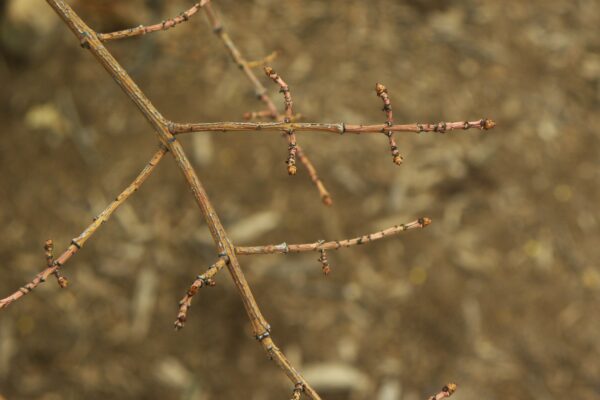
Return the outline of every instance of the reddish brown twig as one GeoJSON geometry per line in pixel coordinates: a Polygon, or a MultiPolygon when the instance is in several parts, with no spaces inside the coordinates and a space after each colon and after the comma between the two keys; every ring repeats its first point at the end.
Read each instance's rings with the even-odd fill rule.
{"type": "Polygon", "coordinates": [[[277,51],[273,51],[273,52],[263,58],[259,60],[249,61],[247,61],[247,66],[250,68],[256,68],[264,66],[272,62],[278,57],[278,53],[277,51]]]}
{"type": "Polygon", "coordinates": [[[331,206],[333,203],[331,196],[322,181],[318,175],[316,170],[309,158],[306,157],[302,148],[298,144],[297,149],[297,157],[307,170],[311,179],[317,188],[321,199],[323,203],[327,206],[331,206]]]}
{"type": "MultiPolygon", "coordinates": [[[[284,95],[285,112],[284,123],[291,123],[293,115],[293,102],[289,87],[285,81],[269,66],[265,66],[264,69],[266,75],[277,84],[280,86],[280,92],[284,95]]],[[[286,161],[289,176],[290,175],[295,175],[297,171],[296,162],[297,147],[295,134],[293,129],[288,129],[286,132],[288,140],[288,157],[286,161]]]]}
{"type": "MultiPolygon", "coordinates": [[[[46,249],[47,266],[44,270],[36,275],[34,279],[9,296],[0,301],[0,310],[29,293],[41,283],[45,282],[50,275],[54,274],[76,253],[83,247],[85,243],[97,230],[116,210],[123,203],[137,190],[150,175],[166,153],[166,149],[162,145],[146,166],[130,185],[104,210],[100,213],[88,227],[77,237],[72,240],[70,246],[63,252],[59,258],[55,260],[52,255],[52,262],[49,261],[48,252],[50,251],[46,249]]],[[[59,285],[61,284],[59,277],[59,285]]],[[[49,247],[53,248],[53,245],[49,247]]]]}
{"type": "Polygon", "coordinates": [[[320,255],[320,256],[318,260],[322,265],[322,271],[325,276],[329,275],[331,271],[327,255],[326,250],[322,248],[319,249],[320,255]]]}
{"type": "Polygon", "coordinates": [[[299,244],[291,244],[283,243],[276,245],[271,245],[244,247],[236,247],[236,254],[241,255],[270,254],[280,253],[280,254],[304,252],[318,250],[336,250],[341,248],[364,244],[387,237],[398,234],[402,232],[418,228],[423,228],[427,226],[431,223],[431,219],[427,218],[421,218],[406,224],[396,225],[387,229],[373,233],[350,239],[331,241],[327,242],[319,241],[311,243],[299,244]]]}
{"type": "Polygon", "coordinates": [[[127,29],[109,33],[100,33],[96,36],[102,41],[108,41],[143,35],[154,32],[167,30],[177,25],[187,21],[201,9],[204,5],[211,0],[202,0],[177,16],[156,24],[146,26],[142,25],[127,29]]]}
{"type": "Polygon", "coordinates": [[[435,395],[430,397],[429,400],[440,400],[449,397],[456,391],[457,387],[458,386],[454,383],[449,383],[441,389],[441,391],[435,395]]]}
{"type": "MultiPolygon", "coordinates": [[[[381,98],[384,104],[383,110],[386,114],[386,123],[387,127],[391,127],[393,124],[393,118],[391,101],[389,97],[388,92],[386,87],[380,83],[377,83],[375,88],[377,96],[381,98]]],[[[403,158],[400,154],[396,143],[393,135],[394,135],[393,131],[384,128],[383,132],[388,138],[392,155],[393,157],[393,162],[399,166],[403,162],[403,158]]]]}
{"type": "Polygon", "coordinates": [[[486,118],[473,121],[443,122],[434,123],[395,124],[389,128],[386,124],[363,125],[353,124],[347,124],[343,122],[335,123],[299,122],[288,123],[282,122],[223,122],[201,123],[181,123],[169,122],[168,126],[171,133],[175,135],[184,133],[199,132],[209,132],[213,131],[220,132],[249,131],[274,132],[284,132],[292,128],[295,132],[325,132],[339,134],[351,133],[356,134],[380,134],[385,129],[395,132],[407,132],[418,133],[429,132],[444,133],[455,130],[467,130],[472,129],[489,130],[494,128],[497,124],[492,120],[486,118]]]}
{"type": "MultiPolygon", "coordinates": [[[[47,264],[47,268],[53,268],[55,260],[54,262],[53,247],[54,249],[53,241],[50,239],[45,242],[44,248],[47,264]]],[[[54,275],[60,288],[66,288],[68,285],[68,279],[60,274],[60,267],[54,271],[54,275]]]]}
{"type": "Polygon", "coordinates": [[[193,296],[197,293],[200,288],[206,286],[215,286],[216,282],[212,279],[227,263],[227,257],[221,258],[214,264],[202,275],[198,275],[182,299],[179,303],[179,310],[177,318],[174,324],[176,330],[182,329],[184,326],[187,319],[187,313],[191,306],[193,296]]]}

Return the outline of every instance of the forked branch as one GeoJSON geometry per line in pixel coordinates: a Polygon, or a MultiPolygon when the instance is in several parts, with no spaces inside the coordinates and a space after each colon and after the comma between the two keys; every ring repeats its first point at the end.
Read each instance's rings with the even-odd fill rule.
{"type": "MultiPolygon", "coordinates": [[[[294,368],[273,341],[271,335],[271,328],[258,306],[239,263],[237,255],[264,254],[319,251],[324,273],[330,269],[326,251],[363,244],[405,231],[430,225],[430,219],[422,218],[407,224],[399,225],[377,232],[347,240],[289,245],[285,244],[249,247],[235,247],[222,224],[200,180],[175,135],[187,132],[214,131],[270,131],[287,133],[290,146],[290,156],[299,157],[307,167],[311,178],[318,188],[325,204],[331,203],[331,199],[310,162],[295,143],[295,132],[310,131],[341,133],[385,133],[389,138],[395,163],[399,154],[392,137],[392,132],[434,132],[443,133],[456,129],[478,128],[484,130],[493,128],[496,124],[488,119],[452,123],[395,125],[392,121],[391,103],[384,87],[377,86],[377,93],[383,100],[387,123],[375,125],[351,125],[343,123],[301,123],[294,120],[291,95],[286,83],[271,69],[266,71],[268,76],[280,85],[285,101],[285,116],[281,116],[248,63],[225,32],[208,0],[200,1],[179,16],[158,24],[105,34],[98,34],[87,25],[64,0],[46,0],[63,20],[78,39],[81,45],[90,51],[130,98],[153,127],[160,143],[160,148],[133,182],[77,237],[72,240],[70,246],[55,260],[52,241],[45,243],[46,268],[29,283],[5,299],[0,300],[0,309],[5,307],[33,290],[51,274],[55,274],[61,286],[66,286],[66,280],[59,274],[59,270],[86,242],[115,211],[125,201],[142,185],[168,151],[172,155],[183,175],[204,217],[214,241],[219,260],[203,274],[196,278],[181,302],[175,327],[180,329],[186,321],[192,298],[202,286],[211,285],[215,274],[226,266],[241,297],[255,336],[269,356],[284,372],[295,386],[293,399],[298,400],[302,393],[312,400],[320,400],[319,395],[294,368]],[[268,109],[260,115],[270,116],[272,122],[225,122],[184,124],[174,123],[165,119],[119,63],[101,42],[164,30],[186,21],[203,8],[214,30],[219,36],[232,56],[253,84],[259,97],[268,109]],[[296,149],[292,155],[291,146],[296,149]]],[[[457,386],[449,383],[431,400],[440,400],[451,395],[457,386]]]]}
{"type": "Polygon", "coordinates": [[[148,178],[167,152],[167,149],[161,145],[159,150],[155,154],[140,173],[128,187],[119,194],[113,202],[101,212],[85,230],[80,235],[73,239],[67,249],[55,260],[52,254],[53,244],[47,242],[45,248],[47,263],[47,267],[35,276],[34,279],[9,296],[0,300],[0,309],[6,307],[15,301],[28,294],[47,279],[50,275],[55,274],[61,287],[66,286],[68,282],[59,274],[59,269],[67,263],[71,257],[81,249],[89,238],[93,235],[104,222],[106,222],[119,206],[123,204],[144,182],[148,178]]]}

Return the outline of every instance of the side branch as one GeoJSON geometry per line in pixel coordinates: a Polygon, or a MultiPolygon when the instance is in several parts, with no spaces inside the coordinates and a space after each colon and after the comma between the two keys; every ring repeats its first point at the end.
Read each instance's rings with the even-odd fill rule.
{"type": "MultiPolygon", "coordinates": [[[[8,297],[0,300],[0,309],[6,307],[13,302],[28,294],[41,283],[45,282],[50,275],[55,274],[59,280],[59,285],[61,285],[60,275],[58,273],[59,269],[76,253],[83,247],[85,243],[97,230],[103,223],[107,221],[120,205],[124,203],[144,182],[151,174],[168,150],[162,144],[159,149],[145,167],[135,179],[107,208],[103,210],[83,232],[77,237],[72,240],[69,246],[56,260],[48,261],[48,266],[41,272],[36,275],[34,279],[8,297]]],[[[46,254],[47,260],[50,260],[51,254],[51,245],[46,244],[46,254]]]]}
{"type": "Polygon", "coordinates": [[[196,132],[206,132],[215,131],[219,132],[248,131],[264,131],[285,132],[290,130],[301,131],[326,132],[340,134],[348,133],[361,134],[380,134],[385,131],[418,133],[429,132],[444,133],[455,130],[467,130],[472,129],[489,130],[494,128],[497,124],[492,120],[483,118],[475,121],[444,122],[434,123],[396,124],[390,127],[386,124],[362,125],[340,123],[290,122],[223,122],[201,123],[179,123],[169,122],[168,126],[171,133],[176,134],[196,132]]]}
{"type": "Polygon", "coordinates": [[[198,275],[182,299],[179,303],[179,310],[177,318],[174,324],[176,330],[182,329],[184,326],[187,319],[187,315],[188,311],[191,307],[192,299],[201,287],[208,286],[215,286],[216,282],[212,279],[228,262],[228,257],[221,258],[214,264],[202,275],[198,275]]]}
{"type": "Polygon", "coordinates": [[[202,7],[211,0],[202,0],[177,16],[153,25],[144,26],[143,24],[136,27],[109,33],[98,33],[97,36],[100,41],[109,41],[142,35],[163,30],[167,30],[179,24],[187,21],[202,8],[202,7]]]}
{"type": "Polygon", "coordinates": [[[341,248],[364,244],[413,229],[426,227],[431,223],[431,219],[427,218],[421,218],[406,224],[396,225],[387,229],[373,233],[350,239],[325,242],[319,241],[311,243],[299,244],[291,244],[283,243],[276,245],[272,245],[245,247],[236,247],[236,254],[241,255],[272,254],[280,254],[295,253],[320,250],[336,250],[341,248]]]}

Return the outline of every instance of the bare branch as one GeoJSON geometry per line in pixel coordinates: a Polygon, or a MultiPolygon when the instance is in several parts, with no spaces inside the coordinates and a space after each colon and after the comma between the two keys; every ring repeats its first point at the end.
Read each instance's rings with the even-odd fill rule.
{"type": "Polygon", "coordinates": [[[174,324],[177,331],[183,328],[187,319],[187,313],[191,306],[193,296],[197,293],[200,288],[206,286],[215,286],[216,282],[212,278],[226,265],[228,261],[227,257],[221,258],[207,270],[204,274],[198,275],[186,293],[186,294],[179,303],[179,310],[177,318],[174,324]]]}
{"type": "Polygon", "coordinates": [[[364,244],[387,237],[398,234],[402,232],[418,228],[423,228],[427,226],[431,223],[431,219],[427,218],[421,218],[406,224],[396,225],[381,231],[365,235],[350,239],[331,241],[327,242],[323,241],[319,241],[311,243],[299,244],[291,244],[283,243],[276,245],[270,245],[246,247],[236,247],[236,254],[241,255],[272,254],[280,254],[295,253],[319,250],[336,250],[341,248],[364,244]]]}
{"type": "MultiPolygon", "coordinates": [[[[83,247],[86,242],[97,230],[103,223],[107,221],[120,205],[124,203],[144,182],[151,174],[168,150],[164,146],[160,146],[160,148],[151,159],[141,172],[127,188],[117,196],[115,200],[95,218],[91,224],[77,237],[72,240],[70,245],[61,255],[58,259],[54,260],[52,253],[53,245],[52,243],[46,245],[46,249],[47,267],[41,272],[36,275],[34,279],[9,296],[0,301],[0,309],[6,307],[13,302],[28,294],[41,283],[45,282],[48,277],[52,274],[57,274],[59,269],[76,253],[83,247]]],[[[56,275],[62,288],[60,275],[56,275]]],[[[63,276],[63,283],[66,287],[67,281],[63,276]]]]}
{"type": "Polygon", "coordinates": [[[108,41],[132,37],[142,35],[149,33],[167,30],[177,25],[187,21],[201,9],[204,5],[211,0],[202,0],[177,16],[153,25],[144,26],[143,24],[136,27],[109,33],[99,33],[97,36],[100,41],[108,41]]]}
{"type": "Polygon", "coordinates": [[[363,125],[340,123],[296,122],[289,123],[281,122],[222,122],[200,123],[180,123],[168,122],[170,132],[175,135],[184,133],[199,132],[229,132],[250,131],[273,132],[284,132],[291,129],[297,132],[325,132],[339,134],[351,133],[356,134],[379,134],[387,130],[394,132],[403,132],[420,133],[427,132],[444,133],[455,130],[467,130],[472,129],[489,130],[494,128],[497,124],[492,120],[486,118],[473,121],[445,122],[433,123],[396,124],[390,127],[385,124],[363,125]]]}
{"type": "MultiPolygon", "coordinates": [[[[387,89],[383,84],[377,83],[376,86],[376,91],[377,95],[381,98],[384,104],[383,110],[386,114],[386,125],[390,128],[393,124],[393,117],[392,110],[391,101],[389,97],[387,89]]],[[[393,131],[389,130],[384,130],[384,134],[388,137],[391,151],[393,158],[393,162],[399,166],[403,162],[403,158],[400,154],[393,135],[393,131]]]]}

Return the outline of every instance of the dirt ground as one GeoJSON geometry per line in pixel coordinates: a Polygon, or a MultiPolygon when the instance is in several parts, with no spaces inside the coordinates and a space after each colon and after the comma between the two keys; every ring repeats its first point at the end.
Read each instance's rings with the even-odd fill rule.
{"type": "MultiPolygon", "coordinates": [[[[374,243],[329,254],[333,274],[324,279],[316,253],[243,257],[241,265],[273,330],[273,338],[325,399],[423,400],[451,380],[460,384],[456,399],[600,399],[600,213],[600,131],[600,3],[595,0],[554,1],[486,0],[329,0],[214,0],[234,41],[253,60],[277,50],[279,55],[272,65],[289,82],[297,109],[308,122],[382,123],[385,117],[373,86],[380,81],[389,88],[396,122],[437,122],[492,117],[498,124],[496,130],[397,136],[405,161],[401,167],[392,164],[386,137],[301,133],[299,139],[333,195],[335,206],[324,208],[303,167],[293,179],[286,174],[287,144],[275,133],[199,133],[182,139],[226,228],[237,244],[293,243],[352,237],[425,216],[433,218],[432,226],[374,243]]],[[[289,399],[292,386],[254,340],[238,294],[225,270],[217,278],[218,286],[199,292],[185,329],[175,333],[172,327],[179,300],[193,279],[215,260],[215,251],[200,213],[174,162],[169,157],[139,190],[63,269],[72,284],[64,291],[51,281],[0,313],[0,399],[289,399]]],[[[3,130],[0,142],[0,296],[10,294],[44,267],[43,242],[52,237],[59,252],[136,176],[158,145],[151,128],[118,87],[42,0],[12,0],[0,2],[0,120],[3,130]]],[[[185,24],[166,32],[110,43],[109,48],[167,118],[177,121],[241,120],[244,112],[261,109],[250,87],[200,13],[185,24]]],[[[189,7],[193,1],[71,1],[72,5],[95,30],[106,31],[160,21],[189,7]]],[[[278,105],[283,105],[276,87],[264,79],[278,105]]]]}

